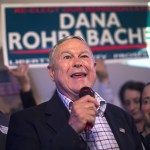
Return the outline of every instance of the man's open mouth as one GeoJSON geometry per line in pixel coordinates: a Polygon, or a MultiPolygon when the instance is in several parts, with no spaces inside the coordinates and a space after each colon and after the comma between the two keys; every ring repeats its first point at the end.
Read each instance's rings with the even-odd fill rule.
{"type": "Polygon", "coordinates": [[[79,73],[74,73],[70,76],[73,78],[77,78],[84,77],[88,74],[81,72],[79,73]]]}

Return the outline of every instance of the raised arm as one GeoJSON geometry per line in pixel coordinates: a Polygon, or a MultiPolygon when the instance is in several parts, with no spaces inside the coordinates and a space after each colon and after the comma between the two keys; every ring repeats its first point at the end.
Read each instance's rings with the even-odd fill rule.
{"type": "Polygon", "coordinates": [[[18,68],[12,69],[8,69],[9,72],[16,77],[20,84],[21,89],[20,94],[21,99],[23,107],[26,108],[33,106],[37,105],[36,104],[36,102],[32,92],[31,86],[31,82],[29,74],[29,68],[28,64],[23,63],[19,65],[18,68]]]}

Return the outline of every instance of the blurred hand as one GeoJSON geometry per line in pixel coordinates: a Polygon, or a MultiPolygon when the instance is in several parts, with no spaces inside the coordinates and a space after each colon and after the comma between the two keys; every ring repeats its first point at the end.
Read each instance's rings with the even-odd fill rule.
{"type": "Polygon", "coordinates": [[[99,78],[100,82],[104,82],[102,83],[106,82],[105,83],[109,82],[109,78],[106,66],[104,62],[104,60],[97,59],[96,62],[96,69],[97,77],[99,78]]]}
{"type": "Polygon", "coordinates": [[[31,86],[29,74],[29,68],[28,64],[24,63],[21,64],[17,67],[19,68],[12,69],[8,69],[9,72],[16,77],[20,84],[21,88],[21,90],[25,92],[30,90],[31,88],[31,86]]]}

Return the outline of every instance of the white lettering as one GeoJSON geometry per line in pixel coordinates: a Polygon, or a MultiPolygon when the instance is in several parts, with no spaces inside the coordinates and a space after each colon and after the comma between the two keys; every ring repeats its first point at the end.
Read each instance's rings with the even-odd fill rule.
{"type": "Polygon", "coordinates": [[[106,25],[106,14],[104,13],[100,13],[100,17],[101,17],[100,19],[99,16],[95,13],[91,13],[91,25],[94,29],[96,26],[96,24],[98,24],[102,27],[104,28],[106,25]]]}
{"type": "Polygon", "coordinates": [[[75,22],[73,15],[66,13],[62,13],[64,14],[60,14],[60,22],[59,20],[60,24],[60,28],[63,29],[68,29],[73,27],[75,22]]]}
{"type": "Polygon", "coordinates": [[[87,18],[85,14],[83,13],[81,13],[78,18],[77,20],[76,27],[77,28],[79,28],[83,26],[87,28],[90,28],[90,23],[89,23],[87,18]]]}
{"type": "Polygon", "coordinates": [[[72,15],[68,13],[62,13],[64,14],[60,14],[60,19],[59,17],[60,23],[60,28],[63,29],[69,29],[74,27],[78,29],[79,28],[83,27],[90,28],[94,28],[98,25],[103,28],[106,27],[110,28],[110,27],[114,26],[119,27],[121,27],[121,24],[118,18],[116,13],[110,13],[107,17],[106,13],[99,13],[99,15],[95,14],[97,13],[92,13],[90,14],[90,18],[87,17],[87,14],[83,13],[80,13],[76,19],[73,15],[72,15]]]}
{"type": "Polygon", "coordinates": [[[132,43],[133,44],[135,39],[136,40],[137,40],[138,43],[142,43],[142,39],[141,30],[140,28],[137,28],[136,33],[133,33],[133,29],[129,28],[128,31],[129,39],[129,43],[132,43]]]}
{"type": "Polygon", "coordinates": [[[108,19],[107,26],[108,28],[109,26],[109,28],[113,26],[113,25],[117,27],[121,27],[121,25],[118,18],[117,17],[116,13],[110,13],[110,15],[108,19]]]}
{"type": "Polygon", "coordinates": [[[94,46],[99,44],[98,32],[95,30],[88,30],[87,33],[87,37],[89,37],[87,40],[87,42],[90,46],[94,46]]]}
{"type": "Polygon", "coordinates": [[[19,49],[17,50],[22,49],[22,46],[20,42],[21,38],[21,35],[19,33],[15,32],[12,32],[8,34],[8,38],[9,42],[8,41],[9,47],[10,50],[14,50],[15,48],[16,45],[16,49],[19,49]]]}
{"type": "Polygon", "coordinates": [[[102,33],[100,44],[103,45],[107,44],[114,45],[114,43],[113,39],[109,30],[105,29],[104,29],[102,33]]]}
{"type": "Polygon", "coordinates": [[[127,37],[125,37],[125,36],[127,33],[126,29],[119,29],[115,32],[114,37],[114,38],[118,44],[124,45],[128,43],[127,37]],[[121,37],[122,35],[123,37],[121,37]],[[124,37],[124,39],[122,38],[124,37]]]}
{"type": "Polygon", "coordinates": [[[44,31],[42,31],[41,36],[42,37],[41,40],[42,48],[47,48],[48,46],[47,47],[48,42],[51,42],[53,46],[56,44],[56,38],[57,36],[55,31],[53,31],[51,32],[51,36],[49,37],[46,36],[46,32],[44,31]]]}
{"type": "Polygon", "coordinates": [[[28,32],[24,35],[23,40],[24,46],[29,49],[34,49],[39,46],[40,42],[40,38],[38,34],[35,32],[28,32]],[[33,40],[33,42],[31,43],[29,43],[29,38],[32,38],[33,40]]]}

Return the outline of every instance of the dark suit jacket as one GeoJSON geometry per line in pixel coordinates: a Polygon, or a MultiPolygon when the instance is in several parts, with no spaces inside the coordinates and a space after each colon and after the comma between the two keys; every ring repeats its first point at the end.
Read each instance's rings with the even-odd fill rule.
{"type": "MultiPolygon", "coordinates": [[[[8,134],[7,138],[7,142],[6,149],[9,150],[86,150],[86,144],[80,136],[68,125],[69,115],[68,111],[60,99],[57,93],[55,93],[51,100],[37,106],[18,112],[11,116],[8,134]]],[[[113,105],[108,104],[105,114],[107,120],[118,143],[121,150],[142,150],[140,139],[135,126],[133,119],[126,113],[121,109],[113,105]]]]}
{"type": "Polygon", "coordinates": [[[5,150],[6,139],[6,135],[4,131],[3,133],[3,127],[8,127],[8,121],[6,116],[0,111],[0,150],[5,150]]]}

